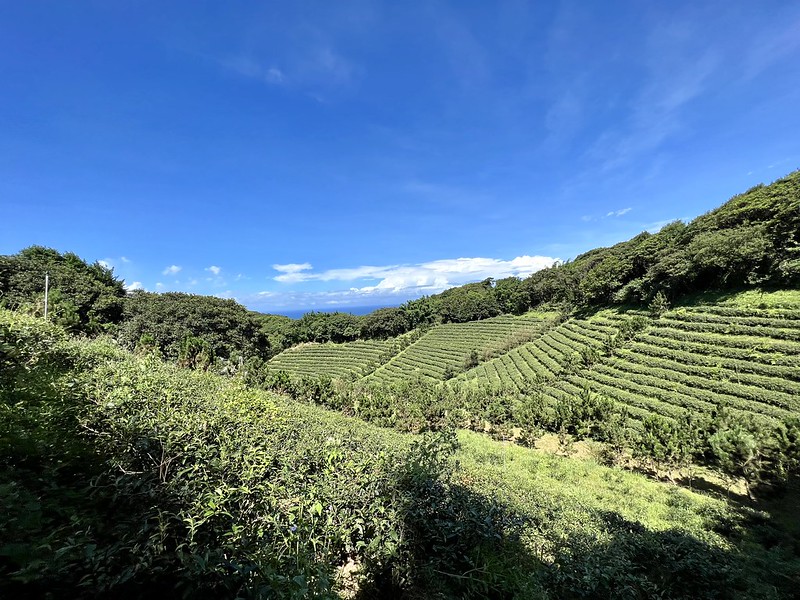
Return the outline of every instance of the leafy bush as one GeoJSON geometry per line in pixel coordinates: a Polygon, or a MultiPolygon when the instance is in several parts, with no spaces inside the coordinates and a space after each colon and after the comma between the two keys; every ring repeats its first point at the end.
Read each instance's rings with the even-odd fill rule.
{"type": "Polygon", "coordinates": [[[262,329],[261,318],[233,300],[180,293],[168,293],[160,294],[136,291],[125,300],[123,321],[118,329],[117,337],[126,348],[133,349],[144,335],[158,347],[168,359],[179,360],[187,350],[186,344],[193,345],[192,352],[204,352],[209,362],[215,357],[227,359],[235,357],[267,356],[268,340],[262,329]],[[198,344],[206,348],[204,351],[197,349],[198,344]]]}
{"type": "Polygon", "coordinates": [[[112,270],[99,263],[90,264],[73,253],[62,254],[55,250],[39,246],[32,246],[12,255],[0,256],[0,295],[6,307],[25,310],[36,315],[43,315],[45,273],[50,272],[49,316],[56,322],[74,332],[97,333],[121,321],[125,292],[123,282],[115,277],[112,270]]]}

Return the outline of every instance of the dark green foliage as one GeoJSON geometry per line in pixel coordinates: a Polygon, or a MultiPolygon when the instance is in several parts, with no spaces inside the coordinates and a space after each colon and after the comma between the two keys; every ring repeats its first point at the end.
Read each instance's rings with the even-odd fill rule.
{"type": "Polygon", "coordinates": [[[434,297],[424,296],[415,300],[411,300],[405,303],[400,307],[404,312],[409,324],[409,328],[414,328],[423,327],[435,324],[438,319],[434,305],[434,297]]]}
{"type": "MultiPolygon", "coordinates": [[[[204,339],[192,336],[187,336],[181,343],[177,364],[182,367],[198,370],[207,370],[211,365],[213,361],[213,352],[208,342],[204,339]]],[[[143,339],[149,334],[143,334],[143,339]]],[[[151,335],[149,339],[153,339],[151,335]]]]}
{"type": "Polygon", "coordinates": [[[663,291],[659,290],[655,295],[649,305],[651,316],[658,318],[670,309],[670,304],[666,295],[663,291]]]}
{"type": "Polygon", "coordinates": [[[565,307],[572,307],[580,303],[581,299],[579,285],[579,276],[576,270],[572,267],[572,263],[568,262],[563,264],[557,264],[552,267],[538,271],[523,281],[523,287],[527,291],[531,308],[546,303],[565,307]]]}
{"type": "Polygon", "coordinates": [[[446,381],[451,379],[457,375],[457,370],[452,364],[448,364],[445,368],[442,377],[443,380],[446,381]]]}
{"type": "MultiPolygon", "coordinates": [[[[0,389],[0,502],[0,594],[4,597],[147,597],[164,591],[192,598],[336,598],[336,568],[350,561],[358,566],[362,594],[475,595],[511,596],[521,593],[527,576],[519,569],[521,554],[504,550],[518,535],[519,521],[497,503],[488,502],[457,483],[451,456],[456,446],[453,432],[423,439],[408,450],[402,440],[291,404],[211,375],[173,368],[151,355],[134,357],[108,345],[77,345],[65,341],[62,331],[30,320],[6,319],[0,323],[0,348],[4,365],[0,389]]],[[[314,403],[329,397],[324,380],[297,385],[297,394],[314,403]]]]}
{"type": "Polygon", "coordinates": [[[477,350],[472,349],[469,354],[465,357],[463,365],[463,370],[466,371],[479,365],[479,358],[477,350]]]}
{"type": "Polygon", "coordinates": [[[686,225],[679,222],[668,225],[656,234],[644,233],[612,247],[596,249],[577,257],[574,261],[535,273],[523,282],[531,308],[543,303],[595,306],[611,303],[648,303],[660,292],[670,299],[698,291],[730,289],[758,285],[798,285],[800,269],[800,172],[796,172],[770,185],[756,187],[686,225]]]}
{"type": "Polygon", "coordinates": [[[671,470],[675,468],[689,465],[694,457],[703,451],[703,426],[690,412],[686,412],[676,421],[655,415],[648,416],[642,423],[641,429],[633,444],[633,452],[635,456],[654,466],[657,470],[664,468],[671,470]]]}
{"type": "Polygon", "coordinates": [[[579,397],[569,397],[555,406],[552,428],[557,432],[569,434],[577,439],[594,438],[602,438],[605,431],[606,423],[610,421],[615,411],[614,402],[586,388],[579,397]]]}
{"type": "Polygon", "coordinates": [[[330,313],[311,311],[292,323],[291,328],[287,335],[292,344],[307,342],[333,342],[338,343],[352,341],[358,338],[361,330],[361,318],[348,313],[336,312],[330,313]]]}
{"type": "Polygon", "coordinates": [[[37,315],[43,314],[45,273],[50,273],[49,317],[55,322],[74,332],[96,333],[120,321],[125,293],[123,282],[115,278],[112,271],[99,263],[89,264],[73,253],[62,254],[55,250],[39,246],[31,246],[14,255],[0,256],[0,298],[7,308],[22,309],[37,315]]]}
{"type": "Polygon", "coordinates": [[[384,339],[401,335],[410,329],[410,323],[405,310],[398,308],[381,308],[365,316],[361,319],[360,330],[360,337],[363,339],[384,339]]]}
{"type": "Polygon", "coordinates": [[[610,513],[606,517],[606,531],[602,537],[577,536],[569,540],[556,556],[547,574],[547,587],[555,599],[597,598],[620,599],[637,598],[718,599],[738,597],[745,585],[743,573],[737,571],[735,561],[723,551],[709,547],[697,539],[675,530],[655,532],[610,513]]]}
{"type": "MultiPolygon", "coordinates": [[[[515,555],[507,550],[518,543],[523,523],[499,503],[481,498],[456,481],[452,456],[459,445],[454,431],[448,430],[435,434],[428,434],[412,444],[408,461],[399,473],[399,486],[401,490],[399,515],[402,520],[405,550],[415,559],[406,563],[404,570],[391,573],[391,580],[416,590],[425,597],[464,598],[512,598],[531,590],[535,573],[530,562],[526,565],[522,549],[515,555]]],[[[391,594],[384,582],[390,578],[385,576],[376,582],[375,597],[386,597],[391,594]]]]}
{"type": "Polygon", "coordinates": [[[268,340],[262,329],[259,317],[233,300],[214,297],[175,293],[160,294],[135,291],[125,301],[124,320],[117,331],[118,338],[127,348],[134,348],[144,336],[159,348],[166,357],[175,360],[181,358],[183,345],[195,343],[205,345],[207,358],[218,357],[228,359],[238,356],[266,356],[268,348],[268,340]]]}
{"type": "Polygon", "coordinates": [[[444,323],[459,323],[489,318],[501,314],[501,309],[491,287],[491,280],[476,284],[468,284],[457,288],[453,288],[444,292],[436,297],[436,303],[440,320],[444,323]]]}
{"type": "MultiPolygon", "coordinates": [[[[582,508],[586,499],[543,493],[517,498],[526,508],[498,501],[495,488],[480,480],[484,469],[465,471],[452,459],[457,445],[450,425],[474,427],[486,420],[501,424],[525,414],[528,398],[498,392],[450,391],[444,386],[412,382],[390,393],[319,380],[293,382],[264,371],[260,358],[245,361],[236,376],[283,386],[303,402],[318,403],[408,431],[426,427],[443,430],[408,445],[404,438],[244,387],[238,381],[177,368],[148,353],[129,355],[105,342],[71,342],[54,326],[0,312],[0,502],[0,594],[4,597],[154,597],[166,590],[183,597],[335,598],[342,590],[334,583],[338,566],[356,564],[361,597],[491,598],[668,597],[673,598],[792,597],[791,560],[779,546],[768,551],[755,539],[742,540],[732,514],[708,514],[702,529],[715,543],[677,529],[655,531],[615,513],[582,508]],[[710,528],[731,532],[721,545],[710,528]]],[[[587,392],[584,407],[576,407],[575,427],[612,439],[610,425],[618,413],[606,411],[603,399],[587,392]]],[[[789,421],[782,430],[783,448],[798,450],[799,424],[789,421]]],[[[527,406],[532,425],[550,420],[547,408],[527,406]]],[[[675,510],[691,499],[675,488],[675,510]]],[[[620,475],[610,470],[600,476],[615,479],[620,475]]],[[[506,460],[492,453],[485,460],[506,460]]]]}
{"type": "Polygon", "coordinates": [[[516,277],[509,277],[495,281],[494,294],[500,309],[503,313],[522,314],[528,310],[529,300],[523,281],[516,277]]]}
{"type": "Polygon", "coordinates": [[[291,345],[291,333],[293,321],[291,318],[281,315],[255,313],[255,317],[260,324],[260,331],[266,337],[268,344],[268,356],[273,356],[291,345]]]}

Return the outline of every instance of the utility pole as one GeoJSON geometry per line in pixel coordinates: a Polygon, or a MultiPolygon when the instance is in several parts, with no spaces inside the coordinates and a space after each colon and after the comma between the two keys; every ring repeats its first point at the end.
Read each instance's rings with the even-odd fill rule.
{"type": "Polygon", "coordinates": [[[45,279],[45,289],[44,312],[44,318],[47,319],[48,313],[48,305],[49,283],[49,272],[46,272],[45,279]]]}

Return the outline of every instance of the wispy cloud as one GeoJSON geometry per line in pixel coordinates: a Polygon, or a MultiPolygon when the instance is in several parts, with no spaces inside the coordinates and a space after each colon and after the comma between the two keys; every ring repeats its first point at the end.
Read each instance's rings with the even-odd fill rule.
{"type": "MultiPolygon", "coordinates": [[[[651,233],[657,233],[665,226],[676,221],[676,218],[671,220],[661,220],[651,223],[650,223],[645,226],[645,230],[651,233]]],[[[684,222],[687,220],[683,218],[684,222]]]]}
{"type": "MultiPolygon", "coordinates": [[[[754,38],[752,43],[747,50],[743,63],[743,71],[745,78],[749,79],[757,76],[776,63],[797,54],[800,50],[800,18],[794,18],[781,30],[771,30],[754,38]]],[[[795,55],[794,60],[798,59],[795,55]]]]}
{"type": "Polygon", "coordinates": [[[283,71],[275,65],[271,65],[265,66],[253,58],[246,56],[240,56],[232,58],[225,59],[219,62],[224,67],[244,77],[258,80],[273,85],[281,85],[287,83],[287,79],[283,71]]]}
{"type": "Polygon", "coordinates": [[[205,267],[205,271],[212,273],[214,275],[219,275],[222,269],[218,266],[212,265],[206,268],[205,267]]]}
{"type": "MultiPolygon", "coordinates": [[[[272,86],[279,86],[307,92],[311,90],[322,88],[326,89],[343,87],[353,83],[364,69],[336,50],[332,45],[317,42],[310,44],[301,50],[290,52],[280,60],[283,65],[279,66],[272,60],[259,58],[250,54],[231,57],[218,61],[221,66],[243,77],[257,80],[272,86]]],[[[317,93],[311,93],[319,101],[325,100],[317,93]]]]}
{"type": "Polygon", "coordinates": [[[133,281],[133,282],[124,286],[127,291],[131,291],[144,289],[142,282],[138,281],[133,281]]]}
{"type": "Polygon", "coordinates": [[[632,210],[633,209],[629,207],[618,210],[609,212],[604,216],[609,217],[618,217],[626,214],[632,210]]]}
{"type": "Polygon", "coordinates": [[[648,153],[658,151],[661,146],[685,127],[683,112],[690,103],[709,89],[721,63],[721,50],[712,44],[699,43],[703,38],[698,20],[679,15],[669,20],[662,20],[648,35],[643,52],[643,61],[646,71],[640,88],[628,108],[628,116],[615,127],[602,133],[588,153],[600,163],[604,171],[626,166],[648,153]]]}
{"type": "Polygon", "coordinates": [[[162,272],[163,275],[174,275],[181,271],[183,267],[176,265],[173,265],[166,267],[162,272]]]}
{"type": "Polygon", "coordinates": [[[336,84],[345,84],[351,81],[357,70],[356,65],[328,45],[317,49],[303,61],[301,73],[303,78],[317,83],[336,84]]]}
{"type": "Polygon", "coordinates": [[[634,209],[631,207],[628,207],[616,210],[609,211],[603,215],[598,216],[596,215],[583,215],[580,217],[581,221],[586,222],[598,221],[610,218],[614,218],[623,216],[632,211],[634,209]]]}
{"type": "Polygon", "coordinates": [[[105,258],[97,261],[100,265],[106,268],[110,269],[114,269],[123,265],[128,265],[132,263],[132,261],[124,256],[116,258],[105,258]]]}

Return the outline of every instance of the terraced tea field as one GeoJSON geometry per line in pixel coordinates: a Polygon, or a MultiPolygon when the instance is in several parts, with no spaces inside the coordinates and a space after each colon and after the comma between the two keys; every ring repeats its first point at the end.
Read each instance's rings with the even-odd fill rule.
{"type": "Polygon", "coordinates": [[[474,349],[480,357],[488,353],[500,353],[539,336],[547,326],[552,315],[547,313],[530,313],[522,316],[503,316],[474,322],[445,324],[434,327],[416,342],[395,356],[369,376],[369,381],[388,384],[419,376],[429,379],[441,381],[448,366],[457,372],[463,370],[464,362],[474,349]]]}
{"type": "Polygon", "coordinates": [[[625,318],[616,312],[608,311],[588,319],[572,319],[544,332],[540,337],[513,349],[504,355],[483,363],[457,377],[456,382],[488,383],[495,387],[516,390],[525,390],[536,384],[557,378],[568,364],[578,359],[581,351],[585,348],[601,349],[605,338],[617,334],[619,322],[625,318]]]}
{"type": "Polygon", "coordinates": [[[272,358],[268,364],[273,371],[284,371],[296,377],[325,375],[336,378],[346,378],[354,375],[361,376],[366,374],[388,358],[387,354],[392,352],[393,340],[359,340],[354,342],[340,343],[308,343],[293,347],[272,358]]]}
{"type": "Polygon", "coordinates": [[[570,320],[544,333],[541,337],[462,374],[455,380],[467,384],[489,383],[493,386],[538,395],[547,403],[582,394],[587,387],[626,406],[635,419],[654,413],[674,418],[686,410],[709,413],[721,404],[745,417],[755,416],[781,418],[800,412],[800,306],[790,300],[783,306],[763,307],[731,304],[701,305],[678,308],[648,322],[645,328],[608,355],[603,348],[632,314],[602,311],[588,318],[570,320]],[[596,351],[595,360],[581,361],[588,348],[596,351]]]}
{"type": "Polygon", "coordinates": [[[779,312],[730,306],[697,306],[678,309],[663,315],[617,351],[614,356],[603,358],[591,367],[560,377],[542,388],[546,399],[578,394],[587,387],[628,406],[634,418],[652,413],[673,418],[685,410],[709,413],[722,404],[745,417],[760,416],[783,418],[800,413],[800,308],[786,308],[779,312]]]}
{"type": "Polygon", "coordinates": [[[678,307],[654,319],[647,312],[606,310],[553,325],[553,314],[533,313],[519,317],[505,316],[474,322],[436,326],[400,352],[397,341],[362,341],[345,344],[307,344],[289,350],[272,359],[270,366],[298,376],[323,374],[341,378],[364,375],[369,383],[390,384],[421,377],[429,381],[443,381],[446,370],[457,373],[448,385],[482,386],[521,392],[533,401],[548,405],[584,394],[587,388],[625,406],[635,422],[653,413],[672,419],[688,411],[710,414],[721,405],[744,418],[782,419],[800,413],[800,291],[756,295],[750,291],[720,302],[678,307]],[[640,329],[619,340],[619,332],[638,317],[640,329]],[[464,372],[465,361],[474,349],[481,364],[464,372]]]}

